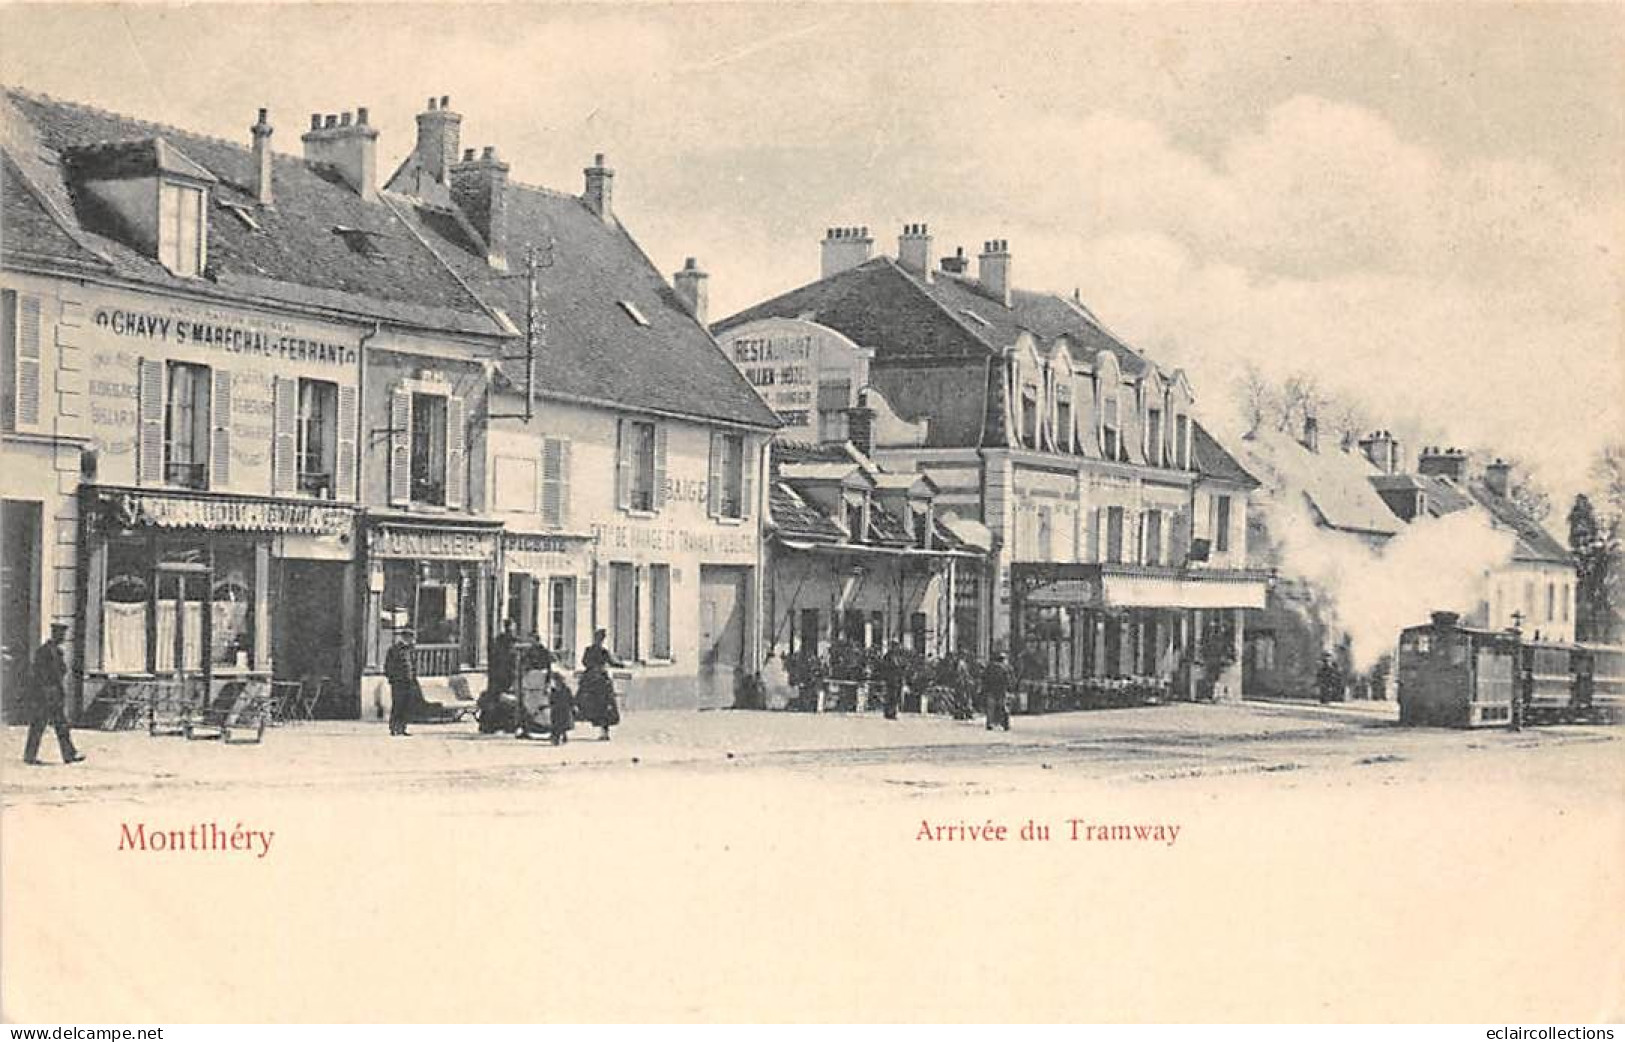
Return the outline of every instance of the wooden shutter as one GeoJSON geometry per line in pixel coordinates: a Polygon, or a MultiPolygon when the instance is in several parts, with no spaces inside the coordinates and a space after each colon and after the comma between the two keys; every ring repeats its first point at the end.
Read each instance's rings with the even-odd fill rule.
{"type": "Polygon", "coordinates": [[[273,421],[273,447],[272,490],[274,494],[293,494],[297,488],[298,381],[292,378],[277,377],[274,384],[273,421]]]}
{"type": "Polygon", "coordinates": [[[752,502],[754,490],[754,469],[751,451],[752,447],[750,438],[741,436],[741,497],[740,516],[745,519],[752,516],[752,502]]]}
{"type": "Polygon", "coordinates": [[[467,480],[465,409],[464,399],[458,397],[448,397],[446,404],[446,452],[445,505],[449,508],[461,508],[465,505],[467,480]]]}
{"type": "Polygon", "coordinates": [[[165,394],[164,380],[165,368],[162,359],[141,359],[138,365],[139,425],[137,471],[139,484],[154,485],[163,483],[165,394]]]}
{"type": "Polygon", "coordinates": [[[406,505],[410,503],[411,491],[411,444],[412,394],[407,388],[397,388],[391,393],[389,451],[389,502],[393,505],[406,505]]]}
{"type": "Polygon", "coordinates": [[[633,458],[632,434],[634,433],[629,421],[623,418],[618,421],[617,449],[618,455],[616,471],[616,507],[622,511],[630,509],[633,458]]]}
{"type": "Polygon", "coordinates": [[[1144,444],[1144,420],[1141,396],[1136,389],[1125,388],[1121,392],[1121,402],[1120,411],[1122,427],[1122,437],[1129,461],[1138,464],[1144,464],[1146,460],[1144,444]]]}
{"type": "Polygon", "coordinates": [[[724,482],[723,472],[725,435],[713,430],[710,434],[709,451],[708,487],[707,510],[709,516],[718,517],[722,512],[722,493],[724,482]]]}
{"type": "Polygon", "coordinates": [[[1178,566],[1185,565],[1189,550],[1190,528],[1190,515],[1183,511],[1178,511],[1171,517],[1169,541],[1169,563],[1178,566]]]}
{"type": "Polygon", "coordinates": [[[1088,512],[1087,533],[1088,558],[1090,562],[1098,563],[1103,561],[1103,507],[1097,507],[1088,512]]]}
{"type": "Polygon", "coordinates": [[[349,386],[339,386],[337,396],[334,474],[335,498],[353,500],[356,496],[356,449],[358,433],[358,390],[349,386]]]}
{"type": "Polygon", "coordinates": [[[658,511],[664,508],[665,500],[665,481],[667,457],[667,424],[657,422],[654,426],[654,450],[655,454],[654,467],[654,488],[653,493],[654,509],[658,511]]]}
{"type": "Polygon", "coordinates": [[[211,444],[209,487],[218,490],[230,487],[232,404],[232,373],[228,370],[216,368],[212,371],[213,381],[212,393],[211,444]]]}
{"type": "Polygon", "coordinates": [[[29,294],[17,294],[16,423],[18,427],[37,427],[40,423],[41,374],[41,305],[39,297],[29,294]]]}
{"type": "Polygon", "coordinates": [[[542,468],[542,483],[541,490],[543,523],[551,527],[563,527],[564,522],[563,493],[563,465],[566,443],[559,439],[548,438],[543,441],[542,468]]]}

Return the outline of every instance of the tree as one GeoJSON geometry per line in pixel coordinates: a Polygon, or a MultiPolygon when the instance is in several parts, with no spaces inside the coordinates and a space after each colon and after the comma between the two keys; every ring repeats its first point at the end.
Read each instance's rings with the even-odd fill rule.
{"type": "Polygon", "coordinates": [[[1236,382],[1235,391],[1237,400],[1247,424],[1247,434],[1255,433],[1274,414],[1276,395],[1269,381],[1253,363],[1246,362],[1236,382]]]}
{"type": "Polygon", "coordinates": [[[1613,638],[1615,606],[1621,603],[1617,597],[1620,580],[1620,516],[1616,514],[1607,520],[1598,516],[1588,496],[1582,493],[1576,496],[1568,515],[1569,545],[1575,556],[1578,582],[1576,592],[1576,639],[1605,641],[1613,638]]]}
{"type": "Polygon", "coordinates": [[[1508,480],[1507,498],[1538,523],[1544,524],[1551,515],[1552,505],[1550,496],[1535,477],[1520,461],[1508,458],[1511,468],[1508,480]]]}

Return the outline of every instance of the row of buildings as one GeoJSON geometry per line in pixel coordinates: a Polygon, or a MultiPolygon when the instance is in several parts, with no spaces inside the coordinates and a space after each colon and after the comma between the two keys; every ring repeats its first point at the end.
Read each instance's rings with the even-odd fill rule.
{"type": "Polygon", "coordinates": [[[938,257],[925,224],[904,226],[894,256],[877,255],[867,228],[829,228],[817,280],[710,326],[706,274],[693,259],[667,280],[615,216],[614,171],[597,155],[569,194],[519,183],[494,147],[463,148],[463,120],[446,97],[428,99],[406,161],[383,177],[368,110],[311,116],[297,156],[276,151],[267,111],[231,142],[14,89],[0,92],[3,451],[4,654],[7,686],[52,620],[70,620],[85,700],[120,678],[186,674],[212,684],[244,676],[326,680],[325,714],[374,719],[387,707],[381,661],[399,629],[414,628],[427,689],[480,690],[492,634],[505,618],[574,660],[598,627],[627,666],[631,706],[705,706],[730,702],[736,674],[791,653],[898,642],[926,654],[1019,647],[1032,671],[1059,681],[1134,676],[1190,697],[1240,697],[1246,614],[1267,608],[1272,578],[1248,562],[1250,504],[1260,482],[1198,422],[1193,387],[1113,334],[1080,300],[1018,289],[1006,241],[938,257]]]}

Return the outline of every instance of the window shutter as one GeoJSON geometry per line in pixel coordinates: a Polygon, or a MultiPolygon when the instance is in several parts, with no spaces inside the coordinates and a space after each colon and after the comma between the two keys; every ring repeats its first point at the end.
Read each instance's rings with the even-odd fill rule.
{"type": "Polygon", "coordinates": [[[37,295],[17,294],[16,422],[18,427],[37,427],[40,422],[41,374],[41,303],[37,295]]]}
{"type": "Polygon", "coordinates": [[[164,442],[164,363],[159,359],[142,359],[139,363],[139,445],[137,465],[139,483],[144,485],[163,484],[164,442]]]}
{"type": "Polygon", "coordinates": [[[412,403],[411,392],[404,388],[396,388],[391,394],[389,450],[389,502],[394,505],[406,505],[410,503],[411,489],[411,437],[412,403]]]}
{"type": "Polygon", "coordinates": [[[1089,513],[1088,550],[1090,562],[1098,563],[1103,561],[1104,521],[1104,507],[1098,507],[1089,513]]]}
{"type": "Polygon", "coordinates": [[[296,379],[277,377],[274,384],[272,493],[277,494],[293,494],[297,486],[298,383],[296,379]]]}
{"type": "Polygon", "coordinates": [[[1144,417],[1139,394],[1132,390],[1125,390],[1122,394],[1121,414],[1122,418],[1122,437],[1129,461],[1143,465],[1146,461],[1144,446],[1144,417]]]}
{"type": "Polygon", "coordinates": [[[714,431],[710,432],[707,511],[709,516],[716,517],[721,515],[721,500],[723,484],[723,449],[725,435],[714,431]]]}
{"type": "Polygon", "coordinates": [[[229,370],[214,368],[213,373],[211,432],[211,451],[209,487],[217,490],[227,488],[230,483],[232,405],[232,375],[229,370]]]}
{"type": "Polygon", "coordinates": [[[667,425],[663,423],[655,423],[654,508],[657,512],[664,507],[666,495],[665,488],[665,481],[667,457],[667,425]]]}
{"type": "Polygon", "coordinates": [[[618,456],[616,472],[616,500],[617,508],[624,511],[630,509],[631,475],[633,463],[631,429],[627,420],[623,418],[618,421],[618,456]]]}
{"type": "Polygon", "coordinates": [[[541,508],[544,524],[555,528],[562,527],[561,475],[563,443],[559,439],[547,438],[543,442],[542,467],[541,508]]]}
{"type": "Polygon", "coordinates": [[[339,386],[337,396],[334,479],[336,498],[350,500],[356,498],[356,453],[358,418],[358,393],[356,388],[348,386],[339,386]]]}
{"type": "Polygon", "coordinates": [[[1169,563],[1177,566],[1184,565],[1189,552],[1190,530],[1190,516],[1181,510],[1173,515],[1170,526],[1170,536],[1169,563]]]}
{"type": "Polygon", "coordinates": [[[752,446],[749,438],[741,438],[741,499],[740,514],[741,518],[748,518],[752,516],[752,504],[754,488],[754,469],[752,457],[752,446]]]}
{"type": "Polygon", "coordinates": [[[558,488],[559,510],[559,527],[568,528],[570,524],[570,487],[572,452],[572,446],[569,440],[560,439],[558,443],[559,447],[559,465],[558,488]]]}
{"type": "Polygon", "coordinates": [[[461,508],[465,506],[467,479],[465,410],[464,399],[457,397],[448,397],[446,405],[446,455],[445,500],[447,508],[461,508]]]}

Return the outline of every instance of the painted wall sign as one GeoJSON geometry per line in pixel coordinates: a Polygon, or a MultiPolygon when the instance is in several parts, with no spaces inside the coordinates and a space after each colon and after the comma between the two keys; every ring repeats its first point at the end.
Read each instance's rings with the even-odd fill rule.
{"type": "Polygon", "coordinates": [[[727,332],[719,339],[728,357],[785,424],[790,437],[817,440],[820,408],[832,408],[829,401],[820,402],[820,386],[845,386],[846,405],[867,380],[867,362],[873,355],[836,331],[806,320],[771,318],[748,323],[727,332]]]}
{"type": "Polygon", "coordinates": [[[222,352],[321,364],[356,365],[358,349],[353,345],[297,335],[275,321],[255,322],[241,316],[210,312],[201,316],[102,307],[93,314],[96,327],[120,337],[185,345],[189,344],[206,346],[222,352]]]}
{"type": "Polygon", "coordinates": [[[568,554],[586,545],[590,541],[581,537],[558,535],[513,532],[504,532],[502,538],[504,552],[514,552],[563,555],[568,554]]]}
{"type": "Polygon", "coordinates": [[[620,524],[594,524],[592,528],[593,537],[601,552],[632,551],[672,552],[714,556],[755,557],[754,528],[744,527],[737,530],[712,531],[667,527],[620,524]]]}
{"type": "Polygon", "coordinates": [[[495,560],[498,546],[498,533],[494,531],[476,531],[464,529],[408,526],[381,524],[374,527],[369,539],[369,550],[373,557],[495,560]]]}
{"type": "Polygon", "coordinates": [[[178,527],[349,537],[354,530],[354,512],[348,509],[315,503],[294,503],[223,499],[201,499],[136,492],[121,492],[108,497],[104,502],[109,518],[122,528],[134,528],[146,526],[172,528],[178,527]]]}

